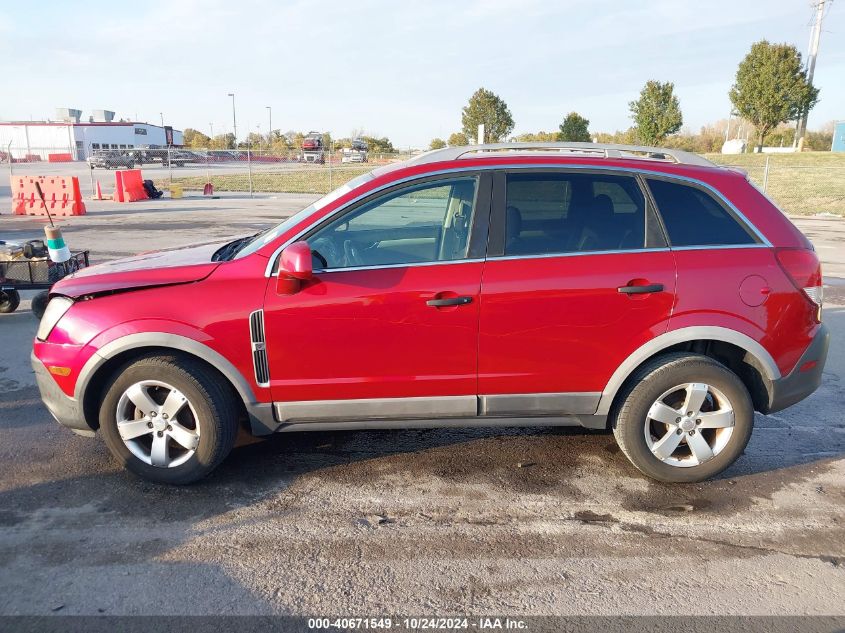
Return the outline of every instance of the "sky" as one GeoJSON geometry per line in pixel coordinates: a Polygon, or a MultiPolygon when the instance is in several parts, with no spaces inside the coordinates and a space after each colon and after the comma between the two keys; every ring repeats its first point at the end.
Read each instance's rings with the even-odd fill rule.
{"type": "MultiPolygon", "coordinates": [[[[81,108],[86,119],[93,109],[113,110],[121,118],[173,125],[220,133],[232,131],[232,99],[226,95],[234,92],[239,137],[252,130],[267,134],[271,106],[273,129],[330,131],[335,137],[349,136],[353,130],[390,138],[397,147],[426,147],[433,137],[445,137],[461,128],[461,109],[478,86],[494,91],[507,102],[516,123],[514,134],[555,130],[567,112],[576,111],[589,118],[591,132],[627,129],[631,124],[628,106],[648,79],[674,82],[687,127],[692,130],[727,117],[731,105],[727,95],[738,65],[754,41],[788,42],[806,54],[813,12],[810,0],[420,0],[405,2],[374,0],[166,0],[129,2],[0,0],[0,120],[54,119],[56,107],[81,108]]],[[[845,0],[834,0],[825,19],[814,83],[820,90],[820,101],[809,117],[810,130],[845,117],[845,0]]]]}

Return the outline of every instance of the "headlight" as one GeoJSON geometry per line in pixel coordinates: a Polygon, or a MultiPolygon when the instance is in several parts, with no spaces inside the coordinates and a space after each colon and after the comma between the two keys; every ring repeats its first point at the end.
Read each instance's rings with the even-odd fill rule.
{"type": "Polygon", "coordinates": [[[40,322],[36,335],[39,340],[45,341],[55,326],[71,306],[75,303],[67,297],[58,296],[51,299],[40,322]]]}

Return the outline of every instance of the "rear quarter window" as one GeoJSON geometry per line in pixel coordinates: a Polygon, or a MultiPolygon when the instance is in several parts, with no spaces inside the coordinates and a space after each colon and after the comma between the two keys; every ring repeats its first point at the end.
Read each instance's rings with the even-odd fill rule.
{"type": "Polygon", "coordinates": [[[649,178],[647,183],[664,223],[672,247],[694,246],[743,245],[758,243],[753,234],[719,201],[710,193],[698,187],[672,181],[649,178]]]}

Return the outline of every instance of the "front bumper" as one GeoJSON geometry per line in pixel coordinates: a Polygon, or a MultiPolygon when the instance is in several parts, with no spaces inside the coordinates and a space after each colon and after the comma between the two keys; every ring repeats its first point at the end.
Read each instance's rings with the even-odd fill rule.
{"type": "Polygon", "coordinates": [[[821,324],[813,340],[792,370],[789,374],[771,382],[769,390],[769,401],[768,410],[764,413],[773,413],[784,409],[802,400],[814,392],[820,385],[829,345],[830,334],[825,324],[821,324]],[[816,363],[803,371],[802,368],[812,362],[816,363]]]}
{"type": "Polygon", "coordinates": [[[49,411],[56,421],[72,430],[77,434],[89,436],[94,435],[94,431],[85,421],[80,402],[66,395],[59,387],[42,362],[32,352],[31,363],[42,400],[49,411]]]}

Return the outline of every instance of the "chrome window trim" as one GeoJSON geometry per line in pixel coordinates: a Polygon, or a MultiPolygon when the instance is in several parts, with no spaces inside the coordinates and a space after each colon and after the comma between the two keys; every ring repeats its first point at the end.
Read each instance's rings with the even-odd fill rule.
{"type": "Polygon", "coordinates": [[[689,246],[675,247],[670,249],[673,251],[685,251],[708,250],[742,249],[770,248],[770,245],[761,243],[756,243],[754,244],[725,244],[711,245],[689,246]]]}
{"type": "Polygon", "coordinates": [[[604,255],[613,255],[681,251],[739,249],[768,248],[765,244],[748,244],[744,245],[716,245],[681,247],[676,248],[662,247],[635,249],[608,250],[596,251],[570,251],[566,252],[523,255],[499,256],[492,256],[486,259],[486,261],[495,261],[525,259],[536,259],[559,258],[577,256],[604,255]]]}
{"type": "Polygon", "coordinates": [[[647,248],[623,250],[580,251],[571,251],[556,253],[546,253],[538,254],[491,256],[485,261],[501,261],[531,259],[540,259],[557,258],[579,256],[604,255],[626,254],[635,253],[668,252],[672,249],[665,247],[656,247],[654,248],[647,248]]]}
{"type": "MultiPolygon", "coordinates": [[[[272,276],[272,271],[282,250],[313,229],[317,224],[326,221],[368,197],[395,186],[431,177],[466,172],[475,172],[492,170],[537,169],[548,171],[587,170],[597,172],[617,172],[634,175],[639,174],[686,182],[701,186],[719,198],[736,216],[739,221],[744,225],[760,240],[760,244],[746,245],[715,245],[668,248],[668,250],[696,250],[736,248],[772,247],[771,243],[747,217],[737,207],[712,185],[692,177],[667,173],[657,169],[648,169],[641,166],[624,167],[591,165],[520,164],[512,165],[478,165],[470,167],[452,167],[407,177],[387,183],[356,197],[308,226],[274,250],[267,263],[264,276],[268,278],[272,276]]],[[[638,251],[621,249],[610,251],[594,251],[589,253],[575,252],[550,255],[554,256],[621,253],[629,253],[638,251]]],[[[517,256],[491,257],[493,259],[536,257],[535,255],[517,256]]]]}
{"type": "Polygon", "coordinates": [[[373,265],[349,267],[343,267],[328,269],[315,269],[312,273],[317,274],[337,273],[342,272],[381,269],[409,268],[414,267],[424,267],[440,265],[479,263],[484,262],[485,258],[475,258],[471,259],[444,260],[434,261],[406,263],[395,264],[373,265]]]}

